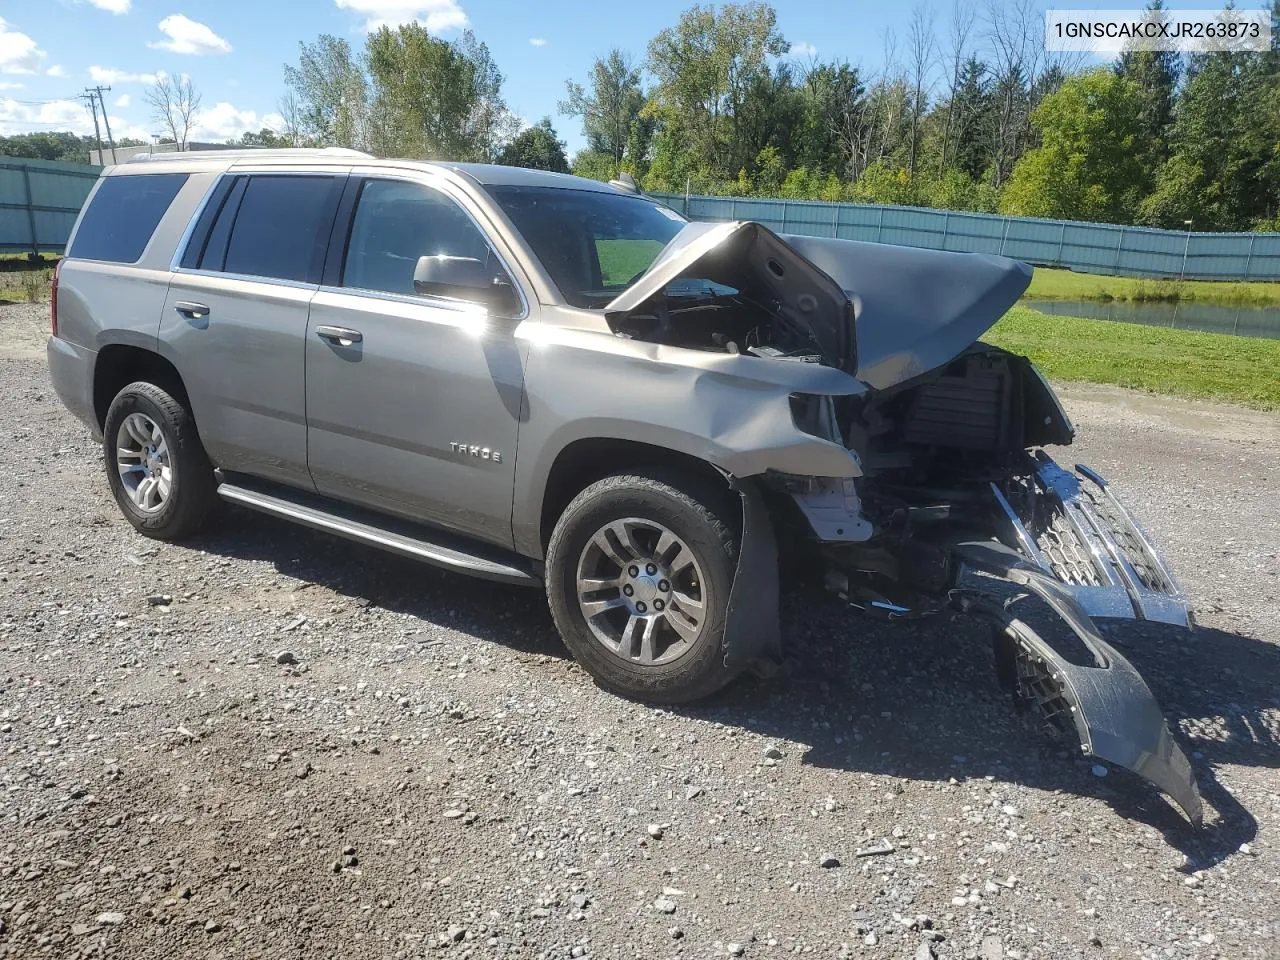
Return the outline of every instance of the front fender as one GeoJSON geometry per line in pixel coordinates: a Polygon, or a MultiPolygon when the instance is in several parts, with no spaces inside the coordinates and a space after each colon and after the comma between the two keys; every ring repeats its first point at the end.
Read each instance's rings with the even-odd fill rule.
{"type": "Polygon", "coordinates": [[[537,553],[544,495],[556,461],[572,444],[588,440],[618,440],[673,450],[707,463],[735,478],[753,477],[771,470],[795,475],[845,478],[863,475],[857,455],[838,443],[805,433],[794,424],[790,394],[852,395],[864,389],[858,381],[841,371],[821,365],[665,347],[587,331],[558,328],[542,332],[530,352],[516,462],[512,521],[518,548],[537,553]]]}

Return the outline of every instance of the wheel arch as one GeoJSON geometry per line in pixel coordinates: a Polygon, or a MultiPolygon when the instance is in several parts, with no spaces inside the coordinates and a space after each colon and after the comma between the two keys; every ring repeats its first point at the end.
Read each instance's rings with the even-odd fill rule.
{"type": "Polygon", "coordinates": [[[543,490],[539,515],[539,544],[543,556],[556,523],[574,497],[591,484],[608,476],[642,468],[660,467],[687,473],[702,482],[716,482],[728,488],[728,477],[708,461],[678,450],[634,440],[604,437],[576,439],[560,450],[550,468],[543,490]]]}
{"type": "Polygon", "coordinates": [[[95,362],[93,381],[93,412],[100,430],[104,425],[108,409],[115,397],[124,386],[135,381],[144,381],[153,383],[169,392],[190,411],[190,401],[181,375],[173,363],[155,351],[128,344],[113,343],[100,348],[95,362]]]}

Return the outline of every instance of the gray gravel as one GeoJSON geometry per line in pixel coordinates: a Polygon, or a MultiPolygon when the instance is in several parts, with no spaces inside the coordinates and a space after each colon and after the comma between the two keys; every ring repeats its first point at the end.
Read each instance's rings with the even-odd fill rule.
{"type": "Polygon", "coordinates": [[[109,499],[96,446],[53,397],[41,355],[45,308],[0,307],[0,748],[0,957],[781,957],[785,955],[894,958],[1273,957],[1280,955],[1280,581],[1280,418],[1075,387],[1065,394],[1084,438],[1071,454],[1111,475],[1162,542],[1193,596],[1203,626],[1192,635],[1125,627],[1114,636],[1145,674],[1190,753],[1211,809],[1199,834],[1136,777],[1082,760],[1014,714],[993,681],[985,630],[959,619],[914,626],[872,624],[805,596],[786,600],[790,663],[780,679],[743,682],[705,705],[656,710],[605,694],[563,653],[539,593],[471,581],[235,511],[212,534],[179,547],[137,537],[109,499]]]}

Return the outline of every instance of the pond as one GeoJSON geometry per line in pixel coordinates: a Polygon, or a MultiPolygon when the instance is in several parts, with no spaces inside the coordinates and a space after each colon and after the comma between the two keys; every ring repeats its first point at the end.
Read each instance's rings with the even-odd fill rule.
{"type": "Polygon", "coordinates": [[[1183,302],[1038,300],[1021,301],[1029,308],[1048,314],[1118,321],[1180,329],[1273,339],[1280,339],[1280,307],[1229,306],[1214,304],[1183,302]]]}

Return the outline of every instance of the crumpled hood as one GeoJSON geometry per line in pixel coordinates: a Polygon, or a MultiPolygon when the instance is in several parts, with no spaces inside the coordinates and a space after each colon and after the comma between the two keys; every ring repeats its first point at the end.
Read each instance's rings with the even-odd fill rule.
{"type": "Polygon", "coordinates": [[[1031,268],[1022,262],[991,255],[954,253],[877,243],[776,234],[760,223],[742,222],[690,222],[667,245],[643,275],[604,309],[611,318],[637,309],[680,277],[700,277],[753,293],[757,299],[776,304],[781,311],[810,329],[830,364],[852,372],[872,388],[886,389],[944,365],[972,344],[1014,304],[1030,282],[1031,268]]]}
{"type": "Polygon", "coordinates": [[[680,278],[697,277],[741,291],[759,302],[767,303],[812,334],[828,364],[853,373],[854,343],[851,334],[853,306],[847,294],[834,279],[796,253],[795,247],[758,222],[689,222],[667,245],[642,276],[604,308],[606,317],[614,318],[636,310],[680,278]]]}
{"type": "Polygon", "coordinates": [[[877,389],[886,389],[946,364],[984,334],[1020,297],[1031,281],[1031,266],[1000,256],[945,252],[878,243],[787,235],[783,239],[808,261],[833,278],[854,302],[858,361],[857,377],[877,389]]]}

